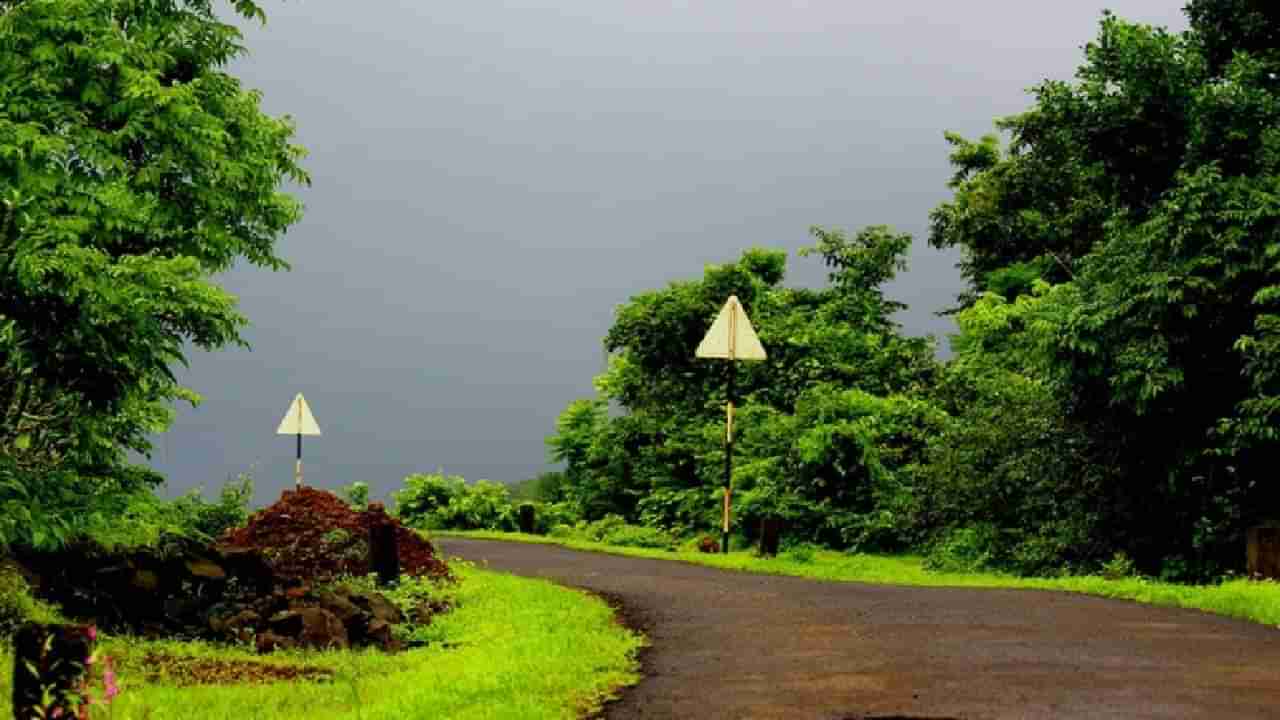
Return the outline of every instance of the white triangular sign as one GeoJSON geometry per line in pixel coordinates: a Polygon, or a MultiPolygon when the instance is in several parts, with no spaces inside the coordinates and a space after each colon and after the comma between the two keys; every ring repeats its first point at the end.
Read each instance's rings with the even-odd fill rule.
{"type": "Polygon", "coordinates": [[[320,430],[303,395],[299,393],[295,398],[280,424],[276,433],[288,435],[322,435],[320,430]]]}
{"type": "Polygon", "coordinates": [[[741,304],[736,296],[731,296],[722,309],[696,351],[696,356],[700,358],[715,358],[735,360],[766,360],[766,354],[741,304]]]}

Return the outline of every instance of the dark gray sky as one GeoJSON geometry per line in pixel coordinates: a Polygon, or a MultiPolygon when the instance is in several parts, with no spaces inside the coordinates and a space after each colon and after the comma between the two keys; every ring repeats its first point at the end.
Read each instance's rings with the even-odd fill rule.
{"type": "MultiPolygon", "coordinates": [[[[325,434],[304,447],[308,483],[329,488],[364,479],[380,497],[410,472],[440,469],[472,479],[520,480],[545,468],[544,440],[566,402],[592,393],[591,377],[602,369],[601,340],[618,305],[640,291],[699,274],[706,263],[730,261],[749,245],[802,248],[810,225],[890,224],[917,237],[909,273],[893,284],[892,294],[912,307],[900,317],[909,333],[946,335],[951,323],[932,314],[952,301],[960,286],[952,256],[926,246],[927,212],[948,197],[946,129],[974,136],[990,130],[992,119],[1026,109],[1026,89],[1045,77],[1069,78],[1105,6],[1128,18],[1182,29],[1181,2],[1173,0],[1025,0],[855,2],[850,0],[567,0],[536,2],[380,0],[368,3],[266,0],[269,23],[246,32],[252,55],[234,69],[249,86],[263,91],[268,112],[294,116],[315,184],[299,193],[308,211],[279,247],[295,268],[286,274],[241,267],[223,278],[253,322],[246,335],[254,349],[195,355],[183,379],[207,399],[198,409],[181,408],[173,430],[158,439],[152,464],[170,478],[170,490],[217,486],[228,476],[252,468],[263,502],[291,484],[293,439],[272,434],[296,391],[305,393],[325,434]]],[[[792,260],[791,282],[813,286],[824,276],[817,262],[792,260]]]]}

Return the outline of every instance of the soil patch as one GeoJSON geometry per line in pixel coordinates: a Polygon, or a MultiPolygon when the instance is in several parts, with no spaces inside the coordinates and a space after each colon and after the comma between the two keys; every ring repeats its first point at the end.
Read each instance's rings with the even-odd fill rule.
{"type": "Polygon", "coordinates": [[[257,684],[299,681],[323,682],[332,681],[335,673],[330,669],[313,666],[280,665],[248,660],[232,660],[153,653],[149,653],[145,658],[143,670],[147,682],[158,682],[181,686],[206,685],[257,684]]]}

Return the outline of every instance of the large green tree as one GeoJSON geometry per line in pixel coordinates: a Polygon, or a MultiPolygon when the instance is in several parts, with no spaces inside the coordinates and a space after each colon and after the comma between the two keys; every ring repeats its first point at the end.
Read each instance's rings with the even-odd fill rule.
{"type": "Polygon", "coordinates": [[[1048,81],[1036,88],[1033,109],[1001,124],[1012,140],[1003,152],[992,138],[973,143],[955,138],[956,198],[934,212],[933,243],[963,248],[963,268],[973,287],[965,305],[989,291],[1016,298],[1040,279],[1061,285],[1045,378],[1054,382],[1072,426],[1084,428],[1095,456],[1112,458],[1118,470],[1101,492],[1114,516],[1115,542],[1149,565],[1175,574],[1202,575],[1242,563],[1241,531],[1249,524],[1272,518],[1278,494],[1273,470],[1280,465],[1280,100],[1280,56],[1274,43],[1280,11],[1264,0],[1196,0],[1187,7],[1191,30],[1176,34],[1106,15],[1073,82],[1048,81]]]}
{"type": "MultiPolygon", "coordinates": [[[[710,527],[717,506],[714,494],[722,479],[724,411],[727,363],[695,358],[694,350],[730,294],[740,298],[770,356],[766,362],[739,364],[737,390],[744,426],[759,422],[763,430],[743,437],[736,477],[748,509],[754,486],[760,484],[758,510],[768,513],[784,495],[797,500],[790,515],[812,535],[838,544],[855,537],[815,518],[828,508],[847,514],[869,512],[870,474],[849,459],[855,451],[832,448],[805,461],[798,446],[819,437],[843,443],[841,413],[853,417],[881,410],[876,398],[927,388],[937,370],[929,339],[904,337],[891,316],[903,306],[886,298],[882,287],[901,269],[911,238],[879,226],[853,234],[814,228],[815,245],[805,252],[819,256],[831,270],[827,287],[816,290],[784,287],[786,253],[752,248],[736,262],[707,267],[701,279],[675,282],[663,289],[639,294],[621,307],[604,343],[611,354],[610,368],[597,379],[598,398],[573,402],[561,416],[557,435],[550,439],[554,459],[566,463],[566,491],[590,519],[612,511],[643,522],[681,529],[710,527]],[[781,475],[767,478],[760,460],[784,455],[790,459],[774,468],[781,475]],[[828,434],[806,432],[826,423],[834,426],[828,434]]],[[[894,434],[858,434],[863,439],[894,434]]]]}
{"type": "MultiPolygon", "coordinates": [[[[281,189],[284,182],[307,183],[291,121],[263,113],[259,96],[227,72],[227,65],[245,51],[237,27],[217,17],[212,0],[0,0],[0,414],[0,467],[11,500],[57,505],[47,494],[91,496],[156,479],[126,462],[127,451],[147,452],[148,435],[167,426],[172,400],[197,398],[177,383],[172,371],[190,345],[208,350],[239,342],[246,319],[237,311],[235,298],[212,282],[213,275],[243,261],[275,270],[287,266],[274,250],[276,241],[301,215],[300,204],[281,189]]],[[[236,0],[231,7],[244,18],[263,19],[261,8],[250,0],[236,0]]]]}

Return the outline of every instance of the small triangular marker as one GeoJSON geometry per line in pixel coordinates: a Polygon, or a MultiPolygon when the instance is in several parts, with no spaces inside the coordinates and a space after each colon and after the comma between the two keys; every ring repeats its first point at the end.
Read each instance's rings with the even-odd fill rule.
{"type": "Polygon", "coordinates": [[[734,360],[766,360],[766,354],[737,296],[731,296],[722,309],[696,351],[696,356],[700,358],[714,358],[734,360]]]}
{"type": "Polygon", "coordinates": [[[276,434],[320,436],[321,432],[303,395],[299,392],[290,406],[288,411],[280,423],[276,434]]]}

